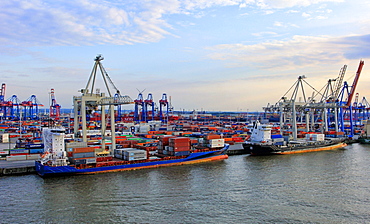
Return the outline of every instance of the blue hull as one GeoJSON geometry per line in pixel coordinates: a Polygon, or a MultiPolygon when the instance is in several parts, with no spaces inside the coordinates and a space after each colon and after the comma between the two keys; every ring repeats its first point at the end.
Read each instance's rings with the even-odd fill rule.
{"type": "Polygon", "coordinates": [[[139,169],[150,168],[154,168],[164,166],[170,166],[188,164],[204,162],[225,159],[229,156],[226,155],[226,149],[217,150],[217,151],[201,152],[191,153],[188,157],[179,159],[165,159],[145,162],[141,162],[129,164],[108,166],[87,168],[83,169],[78,169],[73,166],[59,166],[55,167],[43,165],[38,161],[35,162],[36,171],[41,177],[62,176],[68,175],[89,174],[101,173],[110,172],[115,172],[127,170],[139,169]]]}

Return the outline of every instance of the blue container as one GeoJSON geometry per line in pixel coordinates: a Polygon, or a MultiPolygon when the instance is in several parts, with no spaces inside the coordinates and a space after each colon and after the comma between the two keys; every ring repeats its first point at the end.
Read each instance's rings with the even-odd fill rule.
{"type": "Polygon", "coordinates": [[[25,147],[27,149],[36,148],[37,149],[44,148],[44,144],[40,143],[38,144],[26,144],[25,147]]]}
{"type": "Polygon", "coordinates": [[[279,134],[275,135],[271,135],[272,140],[273,139],[278,138],[283,138],[283,136],[279,134]]]}
{"type": "Polygon", "coordinates": [[[176,152],[175,151],[174,156],[185,156],[190,155],[190,151],[178,151],[180,152],[176,152]]]}
{"type": "Polygon", "coordinates": [[[29,151],[28,149],[11,149],[13,150],[9,150],[9,154],[11,155],[14,154],[23,154],[27,153],[28,155],[29,151]]]}
{"type": "Polygon", "coordinates": [[[44,152],[44,149],[29,149],[29,153],[32,154],[40,154],[44,152]]]}
{"type": "Polygon", "coordinates": [[[74,161],[75,165],[86,164],[86,159],[74,159],[74,161]]]}

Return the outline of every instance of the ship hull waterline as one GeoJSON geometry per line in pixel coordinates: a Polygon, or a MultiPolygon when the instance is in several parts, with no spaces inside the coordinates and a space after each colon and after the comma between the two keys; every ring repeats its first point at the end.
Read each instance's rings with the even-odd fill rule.
{"type": "Polygon", "coordinates": [[[288,148],[284,150],[277,150],[272,147],[267,145],[263,145],[245,144],[244,147],[248,149],[250,154],[253,155],[281,155],[294,154],[305,153],[323,151],[333,150],[342,148],[346,146],[348,144],[340,142],[342,143],[338,143],[330,145],[326,145],[320,146],[321,145],[316,146],[304,147],[294,147],[288,148]]]}
{"type": "Polygon", "coordinates": [[[36,171],[39,176],[43,177],[62,176],[71,175],[94,174],[113,172],[117,172],[133,170],[163,167],[170,166],[175,166],[200,163],[222,160],[227,159],[228,157],[223,150],[221,151],[215,151],[204,153],[192,153],[189,157],[185,158],[169,160],[150,161],[148,162],[137,163],[118,165],[96,167],[79,169],[73,166],[57,166],[55,167],[43,165],[38,161],[35,162],[36,171]]]}

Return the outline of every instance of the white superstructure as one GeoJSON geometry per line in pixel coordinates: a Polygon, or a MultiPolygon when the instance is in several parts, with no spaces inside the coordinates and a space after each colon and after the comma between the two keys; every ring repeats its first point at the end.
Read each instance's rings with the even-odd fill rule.
{"type": "Polygon", "coordinates": [[[62,127],[56,127],[52,128],[43,128],[43,135],[44,149],[44,153],[41,158],[41,163],[43,164],[47,164],[53,166],[63,166],[68,165],[68,158],[66,155],[64,139],[65,133],[65,129],[62,127]]]}
{"type": "Polygon", "coordinates": [[[272,143],[271,134],[272,125],[264,125],[260,124],[258,120],[254,123],[252,130],[250,141],[251,139],[251,142],[272,143]]]}

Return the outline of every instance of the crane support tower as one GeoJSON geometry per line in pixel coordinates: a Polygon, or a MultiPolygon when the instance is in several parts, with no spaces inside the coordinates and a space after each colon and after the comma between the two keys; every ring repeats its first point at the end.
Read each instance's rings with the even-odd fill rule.
{"type": "Polygon", "coordinates": [[[161,121],[163,122],[165,121],[163,112],[163,108],[166,108],[166,115],[168,118],[169,112],[169,103],[167,99],[167,95],[168,94],[164,93],[162,94],[162,98],[159,100],[160,108],[159,116],[161,121]]]}
{"type": "Polygon", "coordinates": [[[4,117],[5,119],[7,111],[7,106],[5,100],[5,91],[6,85],[4,82],[1,86],[0,93],[0,117],[4,117]]]}
{"type": "Polygon", "coordinates": [[[145,118],[147,118],[147,120],[154,120],[155,119],[154,115],[155,109],[155,104],[153,100],[153,97],[151,93],[149,93],[147,98],[144,102],[144,108],[145,108],[144,110],[146,114],[145,113],[145,118]],[[148,106],[151,106],[151,118],[149,119],[149,114],[150,114],[148,110],[148,106]]]}
{"type": "Polygon", "coordinates": [[[59,120],[60,118],[60,109],[62,107],[58,104],[57,104],[55,96],[54,89],[51,89],[50,96],[51,102],[49,114],[50,114],[50,118],[54,119],[55,120],[59,120]]]}
{"type": "Polygon", "coordinates": [[[115,149],[115,116],[114,107],[119,105],[130,104],[134,103],[128,95],[122,96],[119,91],[110,78],[108,74],[104,68],[101,62],[104,58],[99,54],[94,60],[95,62],[91,73],[85,88],[80,90],[81,96],[73,96],[74,108],[74,132],[75,136],[79,136],[79,124],[81,121],[82,127],[82,141],[87,143],[87,114],[94,112],[92,111],[100,110],[101,114],[101,123],[102,145],[102,150],[105,150],[105,142],[108,138],[105,136],[106,126],[107,125],[106,118],[106,106],[109,106],[110,123],[111,129],[111,133],[112,149],[115,149]],[[101,93],[98,89],[94,91],[98,70],[100,70],[108,96],[105,95],[105,93],[101,93]],[[115,95],[112,94],[112,88],[116,91],[115,95]]]}

